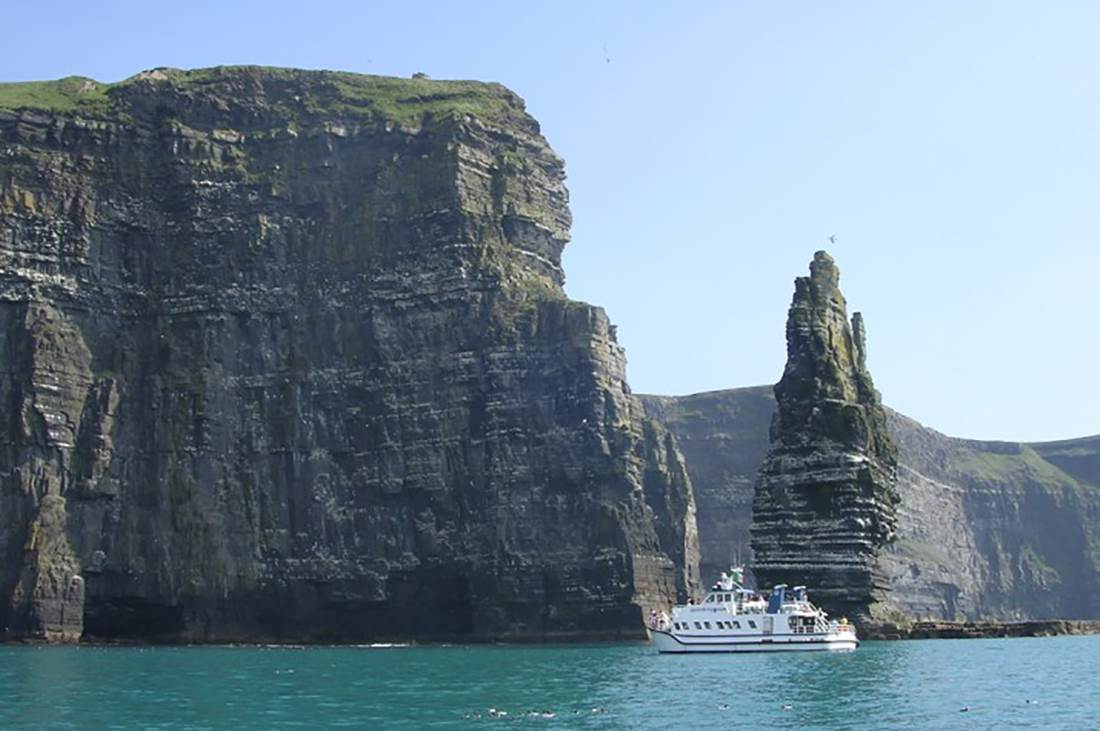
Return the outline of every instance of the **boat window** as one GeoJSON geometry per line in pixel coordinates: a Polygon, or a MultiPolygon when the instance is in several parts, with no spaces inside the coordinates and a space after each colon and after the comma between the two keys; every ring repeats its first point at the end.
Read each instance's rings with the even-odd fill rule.
{"type": "Polygon", "coordinates": [[[696,621],[694,623],[695,629],[702,629],[700,622],[696,621]]]}
{"type": "Polygon", "coordinates": [[[704,621],[704,625],[705,629],[711,629],[711,625],[709,621],[704,621]]]}
{"type": "Polygon", "coordinates": [[[732,598],[730,594],[725,594],[724,597],[724,601],[728,603],[732,601],[732,598]]]}
{"type": "Polygon", "coordinates": [[[751,628],[755,629],[757,626],[755,622],[756,621],[750,620],[748,622],[750,628],[751,628]]]}
{"type": "Polygon", "coordinates": [[[739,629],[741,628],[741,626],[740,622],[735,620],[733,623],[734,627],[734,628],[739,629]]]}

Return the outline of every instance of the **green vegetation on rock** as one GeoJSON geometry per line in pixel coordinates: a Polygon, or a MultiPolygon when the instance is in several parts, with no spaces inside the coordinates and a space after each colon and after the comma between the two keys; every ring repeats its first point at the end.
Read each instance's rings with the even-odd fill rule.
{"type": "Polygon", "coordinates": [[[71,76],[59,80],[6,83],[0,83],[0,109],[35,109],[47,111],[82,111],[103,110],[108,107],[110,101],[107,92],[111,85],[103,84],[94,80],[78,76],[71,76]]]}
{"type": "Polygon", "coordinates": [[[464,115],[490,121],[524,114],[522,100],[500,84],[471,81],[444,81],[418,77],[409,79],[329,71],[320,71],[254,66],[221,66],[196,70],[158,69],[143,72],[120,82],[107,84],[83,77],[69,77],[58,80],[0,84],[0,109],[32,109],[55,112],[105,111],[111,102],[141,84],[165,85],[178,94],[205,94],[233,99],[260,94],[264,103],[290,118],[320,115],[416,126],[428,116],[436,118],[464,115]]]}
{"type": "Polygon", "coordinates": [[[960,450],[960,456],[953,466],[958,472],[985,482],[1000,484],[1034,484],[1049,490],[1062,487],[1078,492],[1084,489],[1081,484],[1056,466],[1042,457],[1031,446],[1011,444],[1012,451],[1004,452],[979,449],[960,450]]]}

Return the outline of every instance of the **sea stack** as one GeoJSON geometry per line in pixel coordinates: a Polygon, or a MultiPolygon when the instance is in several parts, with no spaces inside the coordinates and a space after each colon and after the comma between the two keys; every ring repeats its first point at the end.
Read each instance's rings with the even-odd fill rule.
{"type": "Polygon", "coordinates": [[[861,622],[878,617],[888,586],[878,565],[879,550],[894,538],[898,498],[896,490],[897,450],[888,434],[885,412],[866,366],[866,332],[860,312],[847,319],[846,304],[838,286],[839,272],[829,253],[818,251],[810,265],[810,276],[797,278],[787,323],[788,358],[783,376],[774,389],[778,408],[771,425],[771,447],[760,469],[753,502],[752,544],[754,572],[762,588],[779,583],[808,586],[814,601],[835,616],[847,616],[861,622]]]}

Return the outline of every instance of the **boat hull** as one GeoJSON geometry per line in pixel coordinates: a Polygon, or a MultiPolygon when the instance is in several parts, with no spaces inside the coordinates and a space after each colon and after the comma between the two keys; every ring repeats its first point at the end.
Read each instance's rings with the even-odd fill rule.
{"type": "Polygon", "coordinates": [[[816,635],[731,637],[713,636],[677,636],[669,632],[649,628],[649,636],[655,648],[661,653],[675,654],[698,653],[796,652],[801,651],[854,651],[860,643],[852,633],[829,633],[816,635]]]}

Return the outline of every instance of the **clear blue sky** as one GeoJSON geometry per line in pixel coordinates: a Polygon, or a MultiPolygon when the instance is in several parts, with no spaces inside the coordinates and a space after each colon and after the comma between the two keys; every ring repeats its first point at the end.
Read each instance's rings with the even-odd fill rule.
{"type": "Polygon", "coordinates": [[[1094,2],[955,2],[499,3],[464,2],[6,3],[0,79],[25,80],[80,74],[111,82],[153,66],[199,67],[227,63],[249,63],[501,81],[521,94],[567,165],[575,224],[565,261],[570,296],[606,306],[628,351],[630,380],[635,391],[671,394],[775,382],[784,364],[784,322],[793,282],[831,233],[848,303],[867,318],[871,369],[887,404],[949,434],[978,438],[1051,439],[1100,433],[1100,3],[1094,2]]]}

